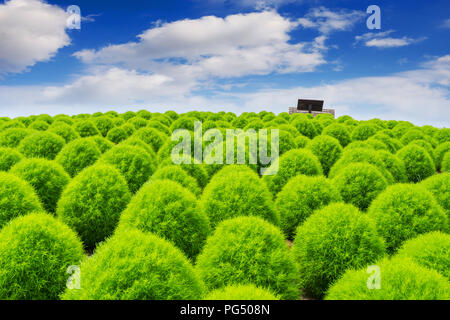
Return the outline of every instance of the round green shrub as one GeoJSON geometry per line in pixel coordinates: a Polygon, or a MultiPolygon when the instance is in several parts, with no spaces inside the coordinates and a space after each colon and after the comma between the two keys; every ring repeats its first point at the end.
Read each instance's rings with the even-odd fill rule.
{"type": "Polygon", "coordinates": [[[407,178],[409,182],[419,182],[434,174],[435,172],[435,165],[431,157],[426,150],[421,147],[414,145],[408,145],[398,151],[396,155],[404,162],[406,171],[407,178]]]}
{"type": "Polygon", "coordinates": [[[172,132],[178,129],[185,129],[189,130],[194,131],[194,122],[199,120],[192,117],[182,116],[181,117],[174,121],[170,126],[170,132],[172,132]]]}
{"type": "Polygon", "coordinates": [[[36,117],[35,121],[42,121],[47,123],[48,124],[52,124],[54,120],[53,119],[50,115],[46,114],[41,114],[36,117]]]}
{"type": "Polygon", "coordinates": [[[450,151],[445,154],[445,155],[442,162],[442,172],[450,172],[450,151]]]}
{"type": "Polygon", "coordinates": [[[364,124],[359,124],[352,132],[352,140],[356,141],[357,140],[362,141],[366,140],[377,133],[377,129],[375,125],[367,123],[362,123],[364,124]]]}
{"type": "Polygon", "coordinates": [[[321,298],[332,283],[338,279],[347,269],[359,268],[376,261],[384,255],[385,250],[383,240],[377,233],[374,223],[365,215],[352,205],[336,203],[319,210],[312,214],[303,224],[298,227],[292,250],[293,255],[299,267],[300,285],[304,294],[317,298],[321,298]]]}
{"type": "Polygon", "coordinates": [[[53,161],[42,159],[28,159],[23,161],[22,161],[11,168],[10,173],[14,174],[26,181],[34,188],[44,208],[47,212],[54,213],[56,209],[57,202],[63,190],[70,180],[69,176],[66,172],[63,167],[53,161]]]}
{"type": "Polygon", "coordinates": [[[150,146],[144,142],[140,139],[136,137],[129,137],[129,138],[123,141],[120,145],[128,145],[141,148],[145,150],[152,159],[156,159],[156,154],[151,146],[150,146]]]}
{"type": "Polygon", "coordinates": [[[357,148],[359,149],[363,148],[364,149],[370,149],[378,151],[380,150],[387,151],[389,150],[387,146],[382,142],[371,137],[371,138],[368,139],[363,141],[357,140],[347,145],[346,150],[349,150],[357,148]]]}
{"type": "Polygon", "coordinates": [[[389,152],[394,153],[396,153],[402,146],[401,142],[388,135],[388,132],[390,133],[390,131],[380,131],[379,132],[367,140],[377,140],[383,143],[388,148],[389,152]]]}
{"type": "Polygon", "coordinates": [[[81,290],[67,290],[62,296],[62,300],[196,300],[201,299],[204,289],[204,285],[195,273],[193,268],[181,251],[168,242],[150,233],[143,233],[138,230],[131,230],[116,234],[98,247],[92,257],[84,260],[81,264],[81,290]]]}
{"type": "Polygon", "coordinates": [[[130,123],[126,123],[122,125],[121,128],[123,128],[129,138],[136,130],[135,127],[131,124],[130,123]]]}
{"type": "Polygon", "coordinates": [[[406,146],[407,145],[411,142],[417,140],[422,140],[429,141],[429,136],[424,133],[421,129],[415,127],[407,130],[402,136],[400,140],[402,143],[402,144],[406,146]]]}
{"type": "Polygon", "coordinates": [[[13,166],[22,160],[23,158],[22,154],[15,150],[16,149],[0,147],[0,171],[7,171],[13,166]]]}
{"type": "Polygon", "coordinates": [[[380,268],[381,276],[380,289],[375,289],[369,290],[367,282],[369,275],[366,266],[358,270],[348,270],[329,290],[325,298],[328,300],[448,300],[450,297],[450,287],[449,282],[446,278],[435,271],[427,269],[416,264],[410,258],[398,257],[390,260],[386,258],[376,264],[380,268]]]}
{"type": "Polygon", "coordinates": [[[302,149],[295,149],[289,151],[277,159],[267,170],[264,174],[263,180],[267,183],[269,190],[275,195],[280,191],[288,181],[290,179],[298,175],[302,174],[310,176],[322,175],[323,172],[319,161],[315,155],[310,150],[302,149]]]}
{"type": "Polygon", "coordinates": [[[152,128],[141,128],[135,132],[134,136],[140,139],[152,147],[155,152],[159,152],[158,151],[165,142],[167,138],[165,135],[156,129],[152,128]]]}
{"type": "Polygon", "coordinates": [[[0,124],[0,132],[4,131],[10,128],[25,128],[25,126],[21,121],[17,120],[11,120],[1,123],[0,124]]]}
{"type": "Polygon", "coordinates": [[[0,299],[17,300],[56,300],[64,290],[68,276],[66,272],[69,266],[78,264],[83,256],[82,244],[74,232],[60,221],[45,213],[33,213],[26,216],[16,218],[4,227],[0,233],[0,290],[0,299]]]}
{"type": "Polygon", "coordinates": [[[389,187],[376,198],[372,203],[368,211],[368,215],[376,221],[378,232],[386,241],[387,249],[389,253],[395,252],[404,241],[415,237],[421,234],[433,231],[446,230],[448,219],[442,208],[437,203],[433,196],[426,189],[419,185],[407,184],[397,184],[389,187]]]}
{"type": "Polygon", "coordinates": [[[61,165],[71,177],[77,176],[76,175],[85,168],[95,163],[101,156],[101,152],[94,141],[90,139],[86,138],[77,139],[67,144],[56,157],[55,161],[61,165]]]}
{"type": "Polygon", "coordinates": [[[111,129],[115,127],[114,121],[110,117],[106,116],[101,116],[94,119],[93,120],[94,122],[96,127],[103,137],[106,137],[108,133],[111,129]]]}
{"type": "Polygon", "coordinates": [[[184,170],[180,166],[176,165],[170,165],[161,167],[155,171],[151,177],[151,180],[169,180],[177,182],[198,197],[201,193],[201,190],[196,180],[192,177],[184,170]]]}
{"type": "Polygon", "coordinates": [[[450,235],[448,234],[436,231],[437,232],[432,232],[421,235],[416,238],[406,241],[399,250],[396,256],[405,256],[410,258],[417,264],[427,268],[436,270],[441,274],[450,279],[450,235]]]}
{"type": "MultiPolygon", "coordinates": [[[[182,163],[178,165],[181,168],[187,172],[191,177],[195,178],[200,188],[202,189],[206,186],[209,181],[208,171],[205,168],[206,164],[200,164],[195,158],[187,156],[190,163],[182,163]]],[[[173,165],[172,159],[169,158],[159,164],[160,168],[162,167],[169,166],[173,165]]]]}
{"type": "Polygon", "coordinates": [[[27,182],[12,174],[3,172],[0,172],[0,229],[9,221],[16,217],[28,214],[28,213],[42,211],[43,209],[38,197],[32,187],[27,182]]]}
{"type": "Polygon", "coordinates": [[[80,138],[79,134],[70,126],[66,124],[63,122],[56,122],[46,131],[56,134],[64,139],[66,143],[68,143],[76,139],[80,138]]]}
{"type": "Polygon", "coordinates": [[[446,212],[449,219],[450,219],[450,173],[441,173],[443,174],[434,175],[424,180],[420,183],[424,188],[431,192],[439,204],[446,212]]]}
{"type": "Polygon", "coordinates": [[[128,111],[120,115],[125,121],[127,121],[135,117],[136,117],[136,113],[132,111],[128,111]]]}
{"type": "Polygon", "coordinates": [[[15,148],[18,146],[23,139],[34,132],[36,132],[32,130],[23,128],[9,128],[9,129],[2,131],[0,131],[0,146],[4,147],[15,148]]]}
{"type": "Polygon", "coordinates": [[[297,117],[291,124],[296,128],[299,133],[311,139],[312,139],[317,135],[319,134],[318,129],[313,121],[304,117],[297,117]]]}
{"type": "Polygon", "coordinates": [[[130,191],[133,193],[137,192],[142,185],[146,182],[155,170],[154,160],[141,148],[129,145],[119,145],[106,152],[100,159],[100,161],[114,166],[120,171],[127,181],[130,191]]]}
{"type": "Polygon", "coordinates": [[[413,140],[413,141],[408,144],[411,145],[415,145],[424,148],[428,153],[433,161],[433,162],[436,166],[436,162],[435,160],[436,158],[433,146],[428,142],[424,140],[413,140]]]}
{"type": "Polygon", "coordinates": [[[110,130],[109,131],[106,137],[107,139],[116,144],[117,144],[127,139],[129,136],[123,127],[115,127],[110,130]]]}
{"type": "Polygon", "coordinates": [[[197,258],[196,269],[209,290],[219,289],[232,284],[252,284],[270,290],[282,299],[297,299],[299,295],[297,268],[290,254],[289,249],[280,230],[268,222],[258,217],[238,217],[223,221],[217,228],[213,235],[209,237],[203,250],[197,258]]]}
{"type": "Polygon", "coordinates": [[[28,126],[29,129],[33,129],[39,131],[46,131],[49,127],[50,126],[47,122],[38,120],[36,121],[35,121],[28,126]]]}
{"type": "Polygon", "coordinates": [[[89,119],[75,121],[74,128],[78,134],[82,137],[88,137],[98,135],[100,135],[100,131],[97,128],[93,121],[89,119]]]}
{"type": "Polygon", "coordinates": [[[94,141],[96,144],[101,153],[104,153],[108,151],[114,147],[116,145],[110,141],[100,136],[93,136],[91,137],[85,138],[94,141]]]}
{"type": "Polygon", "coordinates": [[[160,122],[155,120],[150,120],[152,121],[148,121],[147,126],[147,127],[156,129],[161,132],[167,135],[168,136],[170,136],[170,132],[171,134],[169,127],[166,126],[160,122]]]}
{"type": "Polygon", "coordinates": [[[64,147],[65,143],[64,139],[57,135],[49,132],[37,132],[25,137],[19,144],[18,149],[22,154],[29,158],[36,157],[45,158],[51,160],[55,159],[56,156],[61,150],[64,147]]]}
{"type": "Polygon", "coordinates": [[[70,182],[64,190],[57,204],[57,214],[62,220],[79,234],[86,248],[90,249],[94,248],[96,244],[112,234],[119,220],[120,215],[130,200],[131,196],[125,180],[117,169],[111,166],[99,164],[85,169],[70,182]]]}
{"type": "Polygon", "coordinates": [[[148,121],[140,117],[136,117],[131,119],[127,122],[132,125],[133,125],[136,130],[147,126],[148,121]]]}
{"type": "Polygon", "coordinates": [[[437,140],[438,144],[441,144],[446,142],[450,142],[450,128],[441,128],[443,129],[439,129],[439,130],[435,135],[435,139],[437,140]]]}
{"type": "Polygon", "coordinates": [[[437,146],[434,153],[435,155],[436,162],[436,166],[437,170],[441,170],[442,164],[443,159],[445,154],[450,151],[450,140],[449,142],[445,142],[437,146]]]}
{"type": "Polygon", "coordinates": [[[69,125],[69,126],[73,125],[73,121],[74,122],[71,117],[67,116],[69,115],[60,114],[53,117],[54,120],[52,124],[55,124],[56,122],[65,123],[69,125]]]}
{"type": "Polygon", "coordinates": [[[136,228],[144,232],[151,232],[172,242],[179,248],[189,257],[194,259],[203,246],[210,231],[209,222],[207,216],[197,208],[197,201],[194,195],[189,191],[177,183],[169,180],[156,180],[148,183],[137,193],[121,216],[119,226],[119,230],[132,228],[136,228]]]}
{"type": "Polygon", "coordinates": [[[213,228],[223,220],[239,216],[259,216],[275,224],[279,224],[279,217],[274,207],[272,196],[267,188],[255,172],[246,166],[230,165],[225,167],[214,176],[205,188],[201,198],[199,206],[202,211],[206,213],[209,218],[213,228]]]}
{"type": "Polygon", "coordinates": [[[335,164],[331,169],[329,173],[329,178],[333,178],[338,175],[340,171],[349,165],[355,163],[365,163],[373,165],[377,168],[389,184],[393,183],[394,179],[390,172],[387,169],[386,165],[378,154],[380,152],[370,149],[361,148],[349,149],[345,148],[343,153],[341,157],[335,164]]]}
{"type": "Polygon", "coordinates": [[[306,147],[317,157],[321,164],[324,174],[328,175],[329,171],[336,161],[341,157],[342,153],[342,148],[338,140],[330,136],[321,135],[314,138],[306,147]]]}
{"type": "Polygon", "coordinates": [[[142,119],[149,120],[151,117],[152,119],[152,113],[146,110],[138,110],[140,111],[136,112],[136,116],[139,117],[144,118],[142,119]]]}
{"type": "Polygon", "coordinates": [[[365,211],[373,200],[388,186],[388,183],[380,172],[375,166],[365,163],[353,163],[340,170],[338,174],[333,178],[333,182],[340,194],[344,202],[352,204],[361,210],[365,211]]]}
{"type": "Polygon", "coordinates": [[[296,144],[298,149],[305,148],[311,140],[308,138],[304,136],[299,134],[299,135],[294,138],[294,140],[296,144]]]}
{"type": "Polygon", "coordinates": [[[288,239],[293,239],[298,225],[301,225],[314,211],[323,207],[331,203],[338,202],[342,200],[338,190],[335,187],[330,180],[322,176],[318,177],[311,177],[300,175],[289,180],[289,181],[278,194],[275,203],[276,208],[280,215],[280,227],[288,239]]]}
{"type": "Polygon", "coordinates": [[[242,285],[239,284],[235,285],[232,284],[225,287],[226,288],[217,289],[207,294],[204,300],[267,300],[279,300],[279,298],[270,291],[266,289],[259,288],[252,284],[242,285]]]}
{"type": "Polygon", "coordinates": [[[325,135],[330,136],[338,140],[340,143],[342,147],[346,147],[351,141],[352,140],[349,132],[345,125],[335,123],[328,126],[323,130],[322,134],[325,135]]]}

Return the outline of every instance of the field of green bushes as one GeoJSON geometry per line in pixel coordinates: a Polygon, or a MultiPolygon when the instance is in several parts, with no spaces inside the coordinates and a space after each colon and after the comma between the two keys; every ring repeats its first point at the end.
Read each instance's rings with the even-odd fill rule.
{"type": "Polygon", "coordinates": [[[407,121],[356,120],[349,116],[317,115],[260,112],[237,114],[222,112],[153,113],[142,111],[119,114],[114,111],[90,114],[0,118],[0,299],[86,299],[217,300],[330,299],[334,300],[411,299],[450,300],[450,128],[418,127],[407,121]],[[274,175],[259,175],[263,164],[209,164],[199,163],[175,165],[171,159],[171,151],[178,142],[170,138],[175,129],[194,130],[194,121],[201,121],[204,132],[210,129],[279,129],[279,158],[270,165],[279,168],[274,175]]]}

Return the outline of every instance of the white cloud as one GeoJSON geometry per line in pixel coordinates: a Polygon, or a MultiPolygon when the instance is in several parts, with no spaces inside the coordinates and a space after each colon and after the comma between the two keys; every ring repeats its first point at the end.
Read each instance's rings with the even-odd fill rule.
{"type": "Polygon", "coordinates": [[[323,41],[318,43],[321,47],[315,47],[309,43],[289,43],[289,32],[297,27],[297,23],[283,17],[274,11],[264,11],[255,13],[231,15],[224,18],[208,16],[197,19],[187,19],[165,24],[160,23],[138,35],[138,41],[104,47],[99,50],[83,50],[73,54],[87,64],[122,65],[129,68],[161,73],[177,78],[189,75],[191,79],[205,79],[209,77],[232,77],[267,74],[274,72],[284,73],[289,72],[307,72],[312,71],[318,66],[326,62],[319,50],[324,48],[323,41]]]}
{"type": "Polygon", "coordinates": [[[442,28],[450,28],[450,18],[445,20],[444,20],[442,24],[441,25],[442,28]]]}
{"type": "Polygon", "coordinates": [[[423,41],[427,38],[422,37],[417,39],[406,37],[406,36],[399,38],[390,37],[389,35],[396,31],[393,30],[389,30],[384,32],[371,32],[355,37],[356,42],[364,42],[365,46],[369,47],[386,48],[401,47],[410,45],[419,42],[423,41]]]}
{"type": "Polygon", "coordinates": [[[20,73],[40,61],[46,61],[53,57],[59,49],[70,44],[70,39],[65,31],[67,15],[64,10],[56,6],[50,5],[42,1],[36,0],[10,0],[0,5],[0,74],[13,73],[20,73]]]}
{"type": "Polygon", "coordinates": [[[207,3],[213,5],[223,5],[236,7],[247,8],[253,8],[259,10],[264,10],[270,8],[278,8],[286,4],[295,3],[302,3],[304,0],[196,0],[202,2],[202,4],[207,3]]]}
{"type": "Polygon", "coordinates": [[[433,59],[419,69],[385,76],[356,78],[313,86],[282,89],[272,89],[256,90],[251,93],[239,93],[231,88],[221,90],[210,96],[197,94],[198,86],[184,85],[167,77],[115,68],[107,70],[98,70],[91,75],[82,77],[68,85],[48,87],[39,86],[29,87],[18,87],[0,86],[1,113],[10,116],[41,113],[66,113],[73,114],[85,112],[105,111],[113,109],[123,112],[129,110],[138,110],[144,108],[155,111],[161,111],[172,109],[181,112],[188,110],[209,110],[216,111],[223,110],[235,112],[269,110],[276,112],[285,112],[299,97],[324,99],[327,107],[334,107],[339,115],[349,114],[357,119],[367,119],[376,117],[386,119],[408,120],[420,125],[429,124],[450,127],[450,55],[433,59]]]}
{"type": "Polygon", "coordinates": [[[357,22],[361,21],[366,14],[364,12],[355,10],[346,10],[342,9],[338,10],[331,10],[324,7],[318,7],[310,10],[304,17],[297,20],[300,25],[305,28],[309,28],[318,29],[322,33],[326,34],[335,31],[347,31],[351,29],[357,22]]]}

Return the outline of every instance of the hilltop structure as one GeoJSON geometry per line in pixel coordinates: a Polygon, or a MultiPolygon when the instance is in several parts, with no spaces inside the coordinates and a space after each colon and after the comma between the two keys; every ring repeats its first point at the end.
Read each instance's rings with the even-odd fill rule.
{"type": "Polygon", "coordinates": [[[289,110],[289,114],[298,113],[310,113],[314,116],[327,113],[332,115],[335,116],[335,110],[333,109],[323,109],[324,100],[310,100],[300,99],[299,98],[297,107],[290,107],[289,110]]]}

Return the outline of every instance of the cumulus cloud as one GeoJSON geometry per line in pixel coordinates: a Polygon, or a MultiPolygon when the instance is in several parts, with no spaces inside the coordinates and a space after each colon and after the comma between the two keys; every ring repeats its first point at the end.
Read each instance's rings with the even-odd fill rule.
{"type": "Polygon", "coordinates": [[[197,19],[187,19],[169,23],[159,24],[137,36],[138,41],[112,45],[96,50],[83,50],[73,54],[85,63],[111,65],[121,65],[128,68],[163,73],[176,78],[187,74],[193,79],[204,79],[211,76],[218,77],[234,77],[255,74],[259,75],[274,72],[284,73],[289,72],[305,72],[312,71],[318,66],[325,63],[322,53],[310,43],[289,43],[290,33],[298,24],[283,17],[273,10],[246,14],[231,15],[224,18],[208,16],[197,19]]]}
{"type": "Polygon", "coordinates": [[[362,11],[341,9],[339,10],[331,10],[324,7],[312,8],[304,17],[298,19],[298,22],[302,27],[307,28],[317,29],[322,33],[326,34],[330,33],[334,31],[347,31],[351,29],[355,24],[363,19],[366,15],[366,13],[362,11]]]}
{"type": "Polygon", "coordinates": [[[369,47],[386,48],[401,47],[410,45],[419,42],[423,41],[427,38],[422,37],[417,39],[406,37],[406,36],[399,38],[390,37],[389,35],[396,31],[393,30],[389,30],[384,32],[371,32],[355,37],[356,42],[364,42],[365,46],[369,47]]]}
{"type": "Polygon", "coordinates": [[[40,61],[46,61],[53,57],[59,49],[70,44],[70,39],[65,31],[67,15],[64,10],[56,6],[48,4],[39,0],[10,0],[0,5],[0,74],[13,73],[20,73],[40,61]]]}
{"type": "Polygon", "coordinates": [[[450,18],[445,20],[444,20],[441,25],[442,28],[450,28],[450,18]]]}
{"type": "Polygon", "coordinates": [[[0,86],[0,100],[4,102],[0,112],[6,115],[15,116],[33,113],[47,113],[54,114],[63,112],[71,114],[83,112],[106,111],[112,108],[119,111],[136,110],[144,108],[155,111],[171,109],[181,112],[188,110],[223,110],[235,112],[269,110],[276,112],[286,112],[289,107],[294,105],[298,97],[325,99],[326,107],[334,107],[339,115],[350,114],[358,119],[380,118],[387,119],[408,120],[420,125],[430,124],[443,127],[449,127],[450,111],[450,55],[431,60],[418,69],[384,76],[353,78],[337,82],[305,87],[301,86],[283,89],[269,89],[257,90],[251,93],[238,93],[240,90],[222,90],[210,95],[198,94],[196,86],[182,86],[171,78],[116,68],[100,70],[91,75],[81,77],[69,85],[46,87],[41,86],[27,87],[14,87],[0,86]]]}

